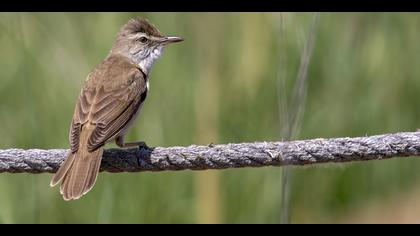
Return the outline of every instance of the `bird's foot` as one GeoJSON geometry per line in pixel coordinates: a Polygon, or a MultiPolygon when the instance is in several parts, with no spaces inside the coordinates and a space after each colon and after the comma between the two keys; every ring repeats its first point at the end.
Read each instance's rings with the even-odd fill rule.
{"type": "Polygon", "coordinates": [[[147,142],[142,141],[140,142],[138,142],[138,148],[139,150],[146,149],[150,149],[150,147],[145,143],[147,142]]]}

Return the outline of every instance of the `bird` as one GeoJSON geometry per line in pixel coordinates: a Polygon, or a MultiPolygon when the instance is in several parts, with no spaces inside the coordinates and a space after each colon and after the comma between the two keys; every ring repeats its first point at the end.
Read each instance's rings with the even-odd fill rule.
{"type": "Polygon", "coordinates": [[[129,20],[120,30],[117,34],[116,39],[107,57],[88,74],[78,97],[71,122],[69,134],[70,150],[67,156],[51,180],[50,184],[51,188],[61,182],[60,191],[64,200],[68,201],[78,199],[92,189],[95,184],[99,171],[105,143],[113,142],[121,148],[125,148],[137,146],[145,146],[144,142],[125,143],[124,136],[138,116],[147,96],[149,89],[149,75],[153,65],[162,55],[164,48],[170,44],[183,41],[182,37],[163,35],[148,19],[141,17],[137,17],[129,20]]]}

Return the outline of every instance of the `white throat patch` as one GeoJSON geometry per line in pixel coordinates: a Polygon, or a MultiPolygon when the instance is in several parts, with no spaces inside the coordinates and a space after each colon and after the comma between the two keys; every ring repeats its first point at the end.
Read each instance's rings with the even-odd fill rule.
{"type": "Polygon", "coordinates": [[[149,56],[142,60],[138,62],[139,67],[143,70],[144,73],[149,74],[150,71],[154,63],[161,57],[163,50],[163,46],[158,46],[152,51],[151,51],[149,56]]]}

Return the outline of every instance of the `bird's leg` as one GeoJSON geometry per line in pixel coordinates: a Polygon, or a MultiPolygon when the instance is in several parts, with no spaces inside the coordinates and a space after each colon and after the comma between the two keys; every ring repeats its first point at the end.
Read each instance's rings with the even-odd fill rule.
{"type": "Polygon", "coordinates": [[[147,148],[149,148],[145,142],[144,141],[140,141],[136,142],[126,143],[124,141],[124,137],[122,136],[120,136],[115,139],[115,141],[116,145],[120,147],[120,148],[124,148],[137,147],[140,149],[147,148]]]}

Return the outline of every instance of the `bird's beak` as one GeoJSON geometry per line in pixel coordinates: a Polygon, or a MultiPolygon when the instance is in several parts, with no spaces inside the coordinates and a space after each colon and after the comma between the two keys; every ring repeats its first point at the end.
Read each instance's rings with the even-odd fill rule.
{"type": "Polygon", "coordinates": [[[161,44],[165,45],[171,43],[180,42],[184,41],[184,39],[180,37],[172,36],[165,36],[167,37],[163,37],[159,40],[161,44]]]}

